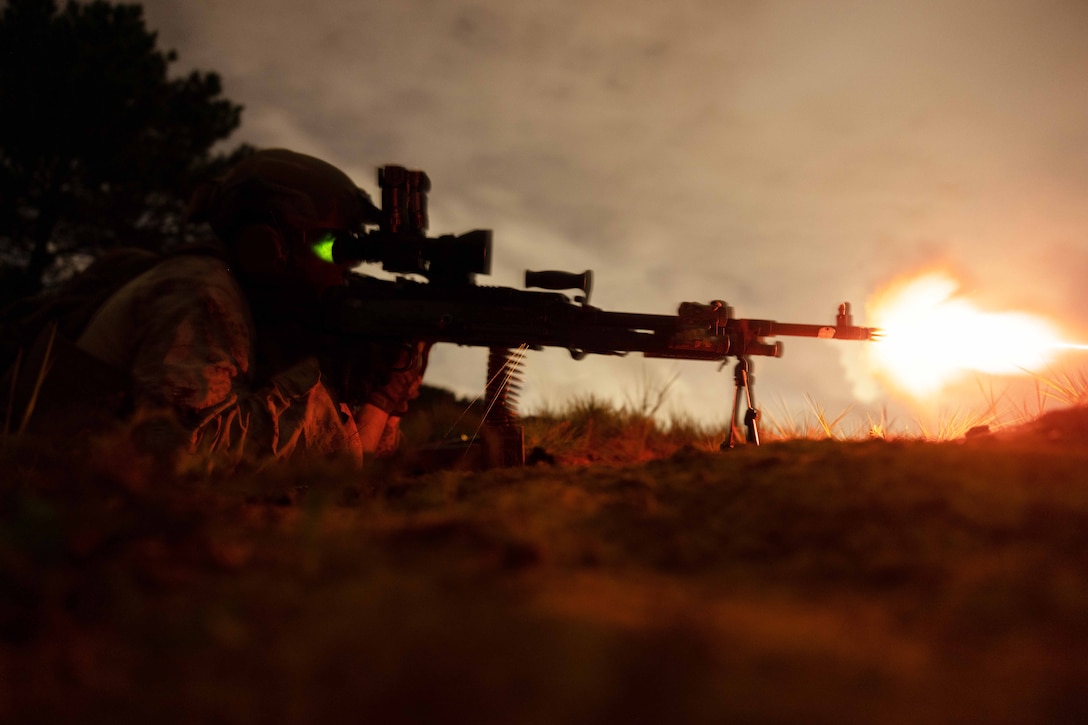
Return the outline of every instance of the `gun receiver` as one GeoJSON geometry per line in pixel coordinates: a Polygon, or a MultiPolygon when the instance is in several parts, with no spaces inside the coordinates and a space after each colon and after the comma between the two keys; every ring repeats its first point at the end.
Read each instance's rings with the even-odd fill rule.
{"type": "MultiPolygon", "coordinates": [[[[677,315],[649,314],[608,311],[589,305],[593,272],[526,271],[524,289],[475,285],[475,275],[490,273],[491,230],[476,230],[460,236],[426,237],[426,194],[431,184],[424,173],[387,166],[378,172],[383,191],[383,219],[378,229],[336,241],[332,252],[338,261],[377,262],[388,272],[422,275],[426,283],[402,276],[390,281],[351,273],[347,285],[331,292],[325,301],[327,331],[340,336],[449,343],[490,348],[489,381],[510,370],[512,349],[566,348],[576,360],[588,354],[623,355],[637,351],[647,357],[717,361],[737,358],[734,428],[742,389],[748,398],[748,441],[758,444],[757,417],[750,389],[750,357],[755,356],[781,357],[782,343],[768,338],[795,337],[864,341],[878,338],[878,329],[853,325],[849,303],[840,303],[834,325],[803,324],[734,317],[733,309],[722,301],[680,303],[677,315]],[[572,298],[565,291],[582,292],[572,298]]],[[[512,388],[492,391],[489,384],[489,422],[501,426],[516,426],[512,388]]],[[[510,453],[503,462],[523,461],[523,453],[510,453]]]]}

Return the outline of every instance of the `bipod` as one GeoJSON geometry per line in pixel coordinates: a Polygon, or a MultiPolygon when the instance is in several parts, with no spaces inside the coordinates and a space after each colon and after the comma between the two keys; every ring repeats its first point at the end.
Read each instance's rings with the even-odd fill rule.
{"type": "Polygon", "coordinates": [[[734,371],[735,383],[735,392],[732,417],[728,440],[719,445],[721,450],[731,449],[735,447],[735,439],[741,402],[741,391],[744,390],[747,404],[747,410],[744,416],[744,424],[746,428],[746,441],[750,444],[759,445],[758,421],[760,413],[754,406],[754,400],[751,388],[750,371],[750,360],[746,357],[739,357],[734,371]]]}

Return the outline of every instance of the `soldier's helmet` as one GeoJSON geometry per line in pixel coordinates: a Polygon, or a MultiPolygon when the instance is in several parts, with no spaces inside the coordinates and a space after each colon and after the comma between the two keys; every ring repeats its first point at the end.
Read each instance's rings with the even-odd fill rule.
{"type": "MultiPolygon", "coordinates": [[[[311,253],[333,234],[360,230],[364,224],[378,223],[380,213],[366,192],[361,189],[340,169],[315,157],[283,149],[266,149],[248,156],[220,178],[202,185],[190,201],[189,218],[195,222],[207,221],[227,248],[228,255],[254,249],[278,253],[291,260],[287,270],[315,280],[322,287],[336,280],[339,273],[322,267],[311,253]],[[255,234],[260,243],[252,244],[255,234]]],[[[320,258],[331,263],[331,240],[320,258]]],[[[246,256],[251,262],[255,255],[250,252],[246,256]]]]}
{"type": "Polygon", "coordinates": [[[333,165],[314,157],[284,149],[269,149],[258,151],[244,159],[219,179],[204,185],[194,195],[188,212],[193,221],[208,221],[221,238],[227,239],[240,227],[248,224],[272,222],[292,230],[336,228],[355,228],[365,223],[377,222],[379,212],[366,192],[358,188],[345,173],[333,165]]]}

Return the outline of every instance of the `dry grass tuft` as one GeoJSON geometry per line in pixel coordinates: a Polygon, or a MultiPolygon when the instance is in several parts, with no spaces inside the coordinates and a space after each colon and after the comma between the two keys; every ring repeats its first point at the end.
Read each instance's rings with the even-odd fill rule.
{"type": "Polygon", "coordinates": [[[1071,372],[1052,372],[1047,374],[1031,373],[1037,387],[1037,404],[1038,414],[1041,415],[1047,401],[1053,401],[1062,406],[1075,407],[1083,407],[1088,406],[1088,372],[1083,371],[1071,372]]]}
{"type": "Polygon", "coordinates": [[[807,410],[799,414],[787,407],[780,399],[776,410],[764,415],[763,426],[768,440],[851,440],[865,437],[864,432],[857,428],[848,428],[847,424],[851,422],[849,417],[853,410],[853,406],[848,406],[832,417],[823,406],[810,395],[805,395],[807,410]]]}
{"type": "Polygon", "coordinates": [[[572,401],[562,408],[541,411],[525,419],[527,447],[542,447],[560,460],[571,462],[619,462],[644,460],[670,454],[687,441],[678,442],[691,428],[663,425],[654,416],[659,406],[635,406],[619,408],[594,396],[585,396],[572,401]]]}

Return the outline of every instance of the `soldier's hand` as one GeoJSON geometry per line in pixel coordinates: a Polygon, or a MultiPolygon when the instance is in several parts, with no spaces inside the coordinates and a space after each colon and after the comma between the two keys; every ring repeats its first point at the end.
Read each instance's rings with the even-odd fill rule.
{"type": "Polygon", "coordinates": [[[400,416],[407,412],[408,403],[417,397],[428,362],[431,343],[417,342],[402,347],[401,353],[394,363],[385,371],[383,382],[373,388],[366,402],[393,415],[400,416]]]}

